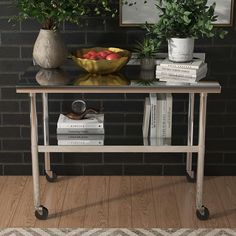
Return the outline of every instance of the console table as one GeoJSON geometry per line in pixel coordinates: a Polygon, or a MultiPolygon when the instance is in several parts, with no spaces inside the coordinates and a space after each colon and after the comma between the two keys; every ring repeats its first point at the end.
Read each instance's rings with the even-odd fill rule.
{"type": "Polygon", "coordinates": [[[162,153],[166,152],[171,153],[187,153],[186,170],[187,180],[193,182],[196,180],[196,215],[201,220],[206,220],[209,216],[209,211],[203,204],[202,198],[203,192],[204,165],[205,145],[205,133],[207,100],[207,95],[211,93],[221,93],[221,87],[218,82],[201,82],[194,84],[172,84],[172,85],[141,77],[138,69],[133,66],[127,66],[123,76],[117,75],[120,78],[116,81],[116,85],[112,85],[112,81],[108,78],[98,78],[94,78],[92,83],[97,85],[83,85],[80,81],[85,80],[87,75],[75,68],[69,67],[62,70],[45,70],[35,66],[28,69],[19,82],[16,88],[17,93],[22,93],[29,94],[30,100],[31,141],[32,167],[35,215],[38,219],[45,220],[48,216],[48,209],[41,204],[40,200],[39,177],[39,168],[38,153],[41,152],[45,153],[45,169],[46,177],[49,182],[54,182],[56,179],[56,174],[51,170],[50,159],[50,153],[55,152],[105,152],[114,153],[121,152],[162,153]],[[138,93],[142,94],[159,93],[184,93],[189,95],[188,122],[188,131],[185,145],[177,145],[151,146],[146,142],[134,144],[129,144],[119,143],[100,146],[66,146],[50,145],[49,139],[48,106],[48,95],[53,93],[99,93],[103,94],[112,93],[138,93]],[[38,140],[37,109],[36,111],[36,94],[41,94],[43,103],[43,121],[44,141],[43,145],[39,145],[38,140]],[[194,108],[194,98],[195,94],[199,94],[200,98],[199,109],[199,128],[198,145],[193,145],[194,108]],[[197,173],[195,174],[192,169],[192,153],[198,153],[197,166],[197,173]]]}

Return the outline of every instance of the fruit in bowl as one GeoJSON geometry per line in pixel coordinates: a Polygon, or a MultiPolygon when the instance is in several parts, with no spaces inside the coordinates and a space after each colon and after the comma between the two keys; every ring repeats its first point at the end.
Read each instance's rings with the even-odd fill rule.
{"type": "Polygon", "coordinates": [[[129,60],[130,56],[130,52],[124,49],[109,47],[111,48],[94,48],[77,50],[75,54],[72,57],[73,61],[82,68],[88,72],[94,74],[108,74],[113,73],[118,71],[125,65],[126,65],[129,60]]]}

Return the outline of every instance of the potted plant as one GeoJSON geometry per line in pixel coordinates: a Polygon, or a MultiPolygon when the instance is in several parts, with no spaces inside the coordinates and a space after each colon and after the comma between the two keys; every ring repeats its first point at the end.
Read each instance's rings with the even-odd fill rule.
{"type": "Polygon", "coordinates": [[[193,57],[194,43],[194,39],[202,37],[210,38],[218,34],[220,38],[223,38],[226,33],[227,32],[220,29],[215,29],[213,26],[213,22],[217,20],[217,16],[214,15],[215,3],[209,6],[207,4],[207,0],[159,0],[156,5],[159,11],[161,11],[160,18],[156,24],[152,25],[146,25],[146,29],[147,29],[149,33],[155,35],[159,39],[164,38],[168,40],[168,52],[169,60],[176,62],[184,62],[191,61],[193,57]]]}
{"type": "Polygon", "coordinates": [[[29,19],[34,19],[39,22],[42,26],[34,46],[33,53],[33,58],[37,64],[44,68],[56,68],[63,64],[67,56],[67,51],[64,43],[59,33],[59,25],[65,21],[77,24],[79,24],[83,16],[93,13],[97,15],[101,14],[104,12],[109,12],[113,14],[116,13],[109,6],[109,0],[50,0],[16,0],[16,4],[19,10],[19,15],[13,17],[13,19],[21,21],[29,19]]]}
{"type": "Polygon", "coordinates": [[[137,42],[137,44],[135,46],[134,51],[137,52],[138,56],[139,59],[140,57],[140,61],[141,69],[144,70],[154,70],[155,66],[155,57],[157,53],[161,43],[161,41],[156,40],[146,36],[142,42],[137,42]]]}

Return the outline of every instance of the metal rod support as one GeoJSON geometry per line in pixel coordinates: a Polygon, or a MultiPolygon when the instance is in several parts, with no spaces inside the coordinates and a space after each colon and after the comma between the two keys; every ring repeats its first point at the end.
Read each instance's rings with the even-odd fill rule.
{"type": "Polygon", "coordinates": [[[31,131],[31,145],[32,165],[33,184],[34,196],[34,204],[36,209],[39,209],[40,207],[40,195],[39,176],[39,172],[38,153],[38,131],[37,120],[36,101],[36,95],[31,93],[30,96],[30,111],[31,131]]]}
{"type": "Polygon", "coordinates": [[[67,152],[71,153],[76,152],[85,153],[83,152],[104,153],[115,153],[113,152],[120,153],[126,153],[124,152],[133,153],[135,152],[152,153],[156,152],[161,153],[165,152],[172,153],[180,153],[193,152],[198,153],[199,148],[197,147],[199,146],[167,146],[169,145],[163,146],[139,146],[135,145],[131,146],[124,146],[126,145],[121,146],[115,145],[116,146],[111,145],[111,146],[107,145],[101,146],[68,146],[70,145],[63,146],[53,145],[47,146],[43,146],[39,145],[38,148],[39,152],[51,152],[49,153],[67,152]]]}
{"type": "Polygon", "coordinates": [[[204,171],[204,166],[205,146],[205,137],[206,117],[207,98],[207,94],[205,93],[201,93],[200,96],[200,102],[199,121],[199,145],[198,143],[199,148],[198,155],[197,174],[196,196],[196,208],[199,210],[203,209],[202,208],[203,185],[204,171]]]}
{"type": "MultiPolygon", "coordinates": [[[[43,122],[44,140],[44,145],[49,145],[49,125],[48,108],[48,95],[47,93],[43,93],[42,95],[43,105],[43,122]]],[[[52,173],[51,172],[50,154],[49,152],[45,152],[45,157],[44,155],[45,161],[45,171],[50,177],[52,173]]]]}
{"type": "MultiPolygon", "coordinates": [[[[194,119],[194,93],[190,93],[189,95],[189,99],[188,116],[188,137],[187,144],[188,146],[192,146],[193,144],[193,137],[194,119]]],[[[186,167],[186,171],[193,179],[194,177],[194,172],[192,170],[192,152],[188,152],[187,154],[186,167]]]]}

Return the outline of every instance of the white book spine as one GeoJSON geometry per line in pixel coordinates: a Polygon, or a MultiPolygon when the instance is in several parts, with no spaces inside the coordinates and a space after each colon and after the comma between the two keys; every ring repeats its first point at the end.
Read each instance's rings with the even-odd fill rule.
{"type": "Polygon", "coordinates": [[[143,132],[143,137],[146,137],[144,138],[148,137],[149,131],[150,115],[151,112],[150,99],[151,98],[147,97],[145,99],[144,109],[143,120],[143,124],[142,128],[143,132]]]}
{"type": "Polygon", "coordinates": [[[187,74],[175,72],[171,72],[167,70],[168,71],[156,70],[156,77],[169,77],[180,78],[195,79],[197,78],[197,75],[187,74]]]}
{"type": "Polygon", "coordinates": [[[103,123],[90,123],[84,124],[74,123],[68,124],[70,123],[66,124],[68,123],[61,123],[56,127],[61,128],[72,128],[87,129],[92,129],[101,128],[101,130],[104,126],[103,123]]]}
{"type": "Polygon", "coordinates": [[[153,93],[151,94],[150,95],[150,101],[151,111],[150,128],[150,137],[156,137],[157,123],[157,116],[156,118],[157,112],[156,113],[157,107],[157,95],[153,93]]]}
{"type": "Polygon", "coordinates": [[[150,138],[150,146],[166,146],[171,145],[171,139],[169,138],[160,138],[156,137],[158,138],[150,138]]]}
{"type": "Polygon", "coordinates": [[[159,71],[164,73],[173,74],[185,75],[197,77],[197,75],[201,74],[202,73],[207,71],[207,65],[206,63],[198,69],[196,70],[197,69],[185,68],[172,67],[158,66],[156,67],[156,71],[159,71]]]}
{"type": "Polygon", "coordinates": [[[57,124],[57,128],[79,128],[83,129],[92,128],[90,129],[103,128],[104,126],[104,114],[87,114],[85,119],[77,120],[73,120],[62,114],[60,114],[57,124]]]}
{"type": "Polygon", "coordinates": [[[104,135],[85,135],[69,134],[70,135],[66,134],[58,134],[57,137],[58,140],[100,140],[104,139],[104,135]]]}
{"type": "Polygon", "coordinates": [[[167,127],[167,105],[166,94],[164,94],[163,97],[162,101],[161,99],[162,104],[161,115],[161,125],[160,130],[161,134],[160,134],[159,138],[164,138],[166,137],[167,127]]]}
{"type": "Polygon", "coordinates": [[[148,137],[143,137],[143,145],[145,146],[149,146],[148,137]]]}
{"type": "Polygon", "coordinates": [[[170,82],[179,83],[177,82],[190,83],[195,83],[206,77],[206,73],[203,74],[197,78],[193,79],[195,78],[185,78],[181,77],[169,76],[158,76],[157,74],[157,79],[158,77],[159,81],[170,82]]]}
{"type": "Polygon", "coordinates": [[[163,105],[161,97],[163,95],[159,94],[158,93],[157,100],[157,137],[161,137],[162,136],[161,133],[162,115],[162,105],[163,105]]]}
{"type": "Polygon", "coordinates": [[[171,68],[176,68],[191,69],[199,69],[199,66],[190,65],[186,65],[182,64],[183,65],[179,64],[161,64],[162,67],[171,68]]]}
{"type": "Polygon", "coordinates": [[[104,134],[104,129],[78,129],[62,128],[57,128],[57,134],[104,134]]]}
{"type": "Polygon", "coordinates": [[[163,67],[172,68],[192,69],[199,69],[201,67],[205,60],[205,56],[204,58],[200,58],[196,59],[198,58],[193,59],[193,61],[189,63],[178,63],[172,62],[167,59],[163,60],[163,62],[159,64],[163,67]]]}
{"type": "Polygon", "coordinates": [[[150,146],[157,146],[157,137],[151,137],[149,138],[150,140],[150,146]]]}
{"type": "Polygon", "coordinates": [[[104,145],[104,140],[58,140],[58,145],[72,145],[70,146],[77,145],[93,146],[97,146],[104,145]]]}
{"type": "Polygon", "coordinates": [[[167,86],[168,85],[181,85],[186,86],[193,85],[199,83],[196,81],[192,82],[188,82],[178,81],[179,82],[175,81],[170,81],[172,80],[164,81],[160,80],[161,82],[165,82],[167,86]]]}
{"type": "Polygon", "coordinates": [[[172,127],[172,95],[170,94],[161,94],[158,98],[158,107],[157,111],[158,115],[157,128],[157,137],[160,138],[169,138],[171,137],[172,127]]]}
{"type": "Polygon", "coordinates": [[[167,129],[166,136],[167,138],[171,138],[172,134],[172,115],[173,103],[173,99],[172,94],[167,94],[167,127],[166,131],[167,129]]]}

